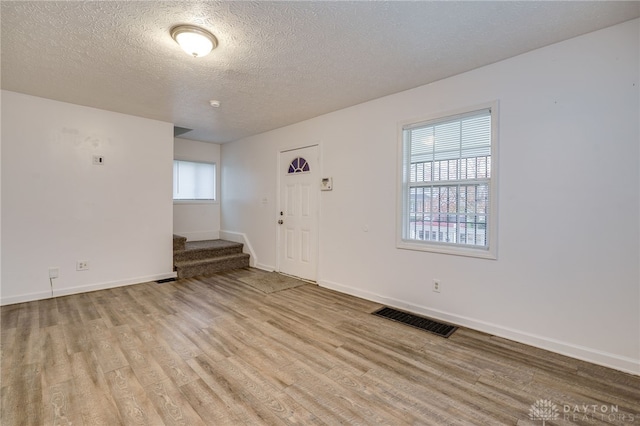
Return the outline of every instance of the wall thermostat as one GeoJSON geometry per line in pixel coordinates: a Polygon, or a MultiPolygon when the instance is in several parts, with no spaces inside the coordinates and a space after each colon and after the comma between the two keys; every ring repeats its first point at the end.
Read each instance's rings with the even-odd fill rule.
{"type": "Polygon", "coordinates": [[[328,191],[332,190],[332,178],[330,177],[326,178],[322,178],[321,183],[321,190],[324,191],[328,191]]]}

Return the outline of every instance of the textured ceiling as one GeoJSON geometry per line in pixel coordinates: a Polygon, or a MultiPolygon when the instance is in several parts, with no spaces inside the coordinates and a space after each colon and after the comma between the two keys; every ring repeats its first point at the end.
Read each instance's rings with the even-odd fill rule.
{"type": "Polygon", "coordinates": [[[222,143],[273,129],[379,97],[426,84],[550,44],[640,16],[640,2],[423,2],[341,2],[203,2],[113,1],[15,2],[1,1],[1,77],[2,89],[174,123],[194,130],[183,135],[190,139],[222,143]],[[196,24],[213,32],[220,44],[210,55],[197,59],[187,56],[170,37],[169,28],[180,23],[196,24]],[[217,99],[223,104],[219,109],[210,108],[208,100],[217,99]]]}

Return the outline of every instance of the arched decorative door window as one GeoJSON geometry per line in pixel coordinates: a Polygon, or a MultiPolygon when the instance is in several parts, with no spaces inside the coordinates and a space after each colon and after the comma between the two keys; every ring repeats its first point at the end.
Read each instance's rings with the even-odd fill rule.
{"type": "Polygon", "coordinates": [[[310,171],[310,167],[308,162],[302,157],[295,157],[291,162],[288,169],[288,174],[301,173],[308,172],[310,171]]]}

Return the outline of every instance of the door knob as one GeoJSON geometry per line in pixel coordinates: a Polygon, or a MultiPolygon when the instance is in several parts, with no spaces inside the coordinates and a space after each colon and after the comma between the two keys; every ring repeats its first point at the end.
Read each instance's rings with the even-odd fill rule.
{"type": "Polygon", "coordinates": [[[278,224],[282,225],[283,224],[283,220],[281,218],[279,221],[278,219],[278,224]]]}

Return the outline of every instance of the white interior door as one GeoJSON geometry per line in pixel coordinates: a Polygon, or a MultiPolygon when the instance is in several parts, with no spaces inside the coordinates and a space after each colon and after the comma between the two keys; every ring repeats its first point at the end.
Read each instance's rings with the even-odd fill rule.
{"type": "Polygon", "coordinates": [[[278,266],[280,272],[313,281],[316,281],[317,260],[318,200],[320,188],[318,150],[318,145],[289,151],[281,152],[279,164],[280,168],[280,197],[278,219],[278,266]]]}

